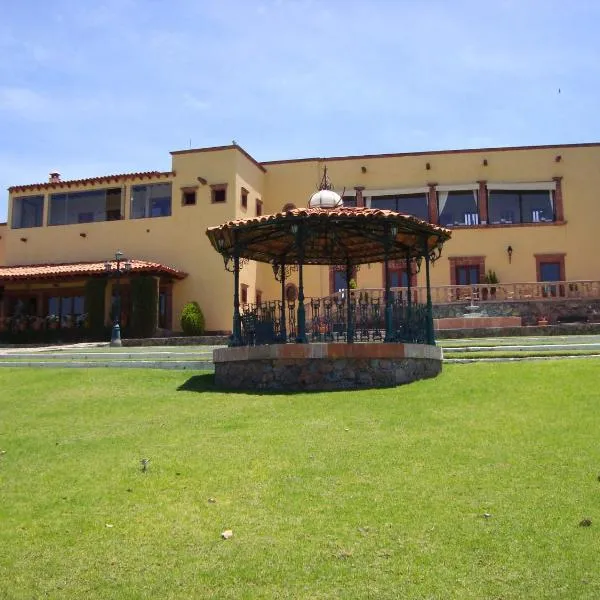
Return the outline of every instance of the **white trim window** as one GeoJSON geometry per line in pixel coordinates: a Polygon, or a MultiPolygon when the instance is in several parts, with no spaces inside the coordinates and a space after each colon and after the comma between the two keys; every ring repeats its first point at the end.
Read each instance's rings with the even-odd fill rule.
{"type": "Polygon", "coordinates": [[[465,184],[461,185],[436,186],[438,205],[438,223],[443,226],[449,227],[458,226],[472,226],[479,225],[480,221],[479,216],[479,197],[478,199],[479,188],[479,184],[465,184]]]}
{"type": "Polygon", "coordinates": [[[162,217],[171,215],[172,194],[172,183],[162,183],[160,184],[134,185],[131,192],[131,219],[141,218],[162,217]]]}
{"type": "Polygon", "coordinates": [[[554,193],[556,188],[556,182],[532,182],[528,183],[491,183],[487,184],[488,192],[488,216],[490,224],[538,223],[551,222],[555,221],[554,193]]]}
{"type": "Polygon", "coordinates": [[[401,213],[413,216],[425,221],[429,221],[428,202],[428,188],[411,188],[405,189],[371,190],[363,192],[365,200],[365,206],[377,209],[392,210],[401,213]]]}

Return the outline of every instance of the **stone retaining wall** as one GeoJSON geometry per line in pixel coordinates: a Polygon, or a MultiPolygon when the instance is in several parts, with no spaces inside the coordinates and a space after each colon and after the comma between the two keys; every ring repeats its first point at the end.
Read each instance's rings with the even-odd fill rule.
{"type": "MultiPolygon", "coordinates": [[[[522,318],[523,325],[535,325],[541,316],[545,316],[551,325],[563,318],[580,318],[584,321],[595,322],[600,322],[600,300],[582,299],[550,299],[548,300],[529,300],[494,302],[480,302],[479,306],[488,316],[497,317],[518,316],[522,318]]],[[[438,304],[433,305],[433,318],[447,318],[462,317],[467,311],[468,302],[462,303],[438,304]]]]}
{"type": "Polygon", "coordinates": [[[299,345],[282,345],[215,349],[213,359],[215,366],[215,383],[219,388],[242,390],[303,391],[358,389],[395,386],[425,378],[434,377],[442,371],[442,352],[438,347],[412,344],[303,344],[299,345]]]}

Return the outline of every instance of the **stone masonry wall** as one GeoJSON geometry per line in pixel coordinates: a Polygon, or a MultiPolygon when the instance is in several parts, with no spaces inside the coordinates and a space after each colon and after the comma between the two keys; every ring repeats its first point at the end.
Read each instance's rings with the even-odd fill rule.
{"type": "MultiPolygon", "coordinates": [[[[550,324],[554,324],[565,318],[579,319],[591,322],[600,322],[600,300],[580,299],[554,299],[552,300],[535,300],[492,302],[480,302],[480,308],[489,316],[520,316],[524,326],[537,324],[538,318],[545,316],[550,324]]],[[[433,314],[434,318],[462,317],[469,303],[437,304],[433,306],[433,314]]]]}
{"type": "Polygon", "coordinates": [[[268,359],[215,363],[215,382],[217,386],[226,389],[244,389],[286,391],[340,390],[394,386],[425,378],[434,377],[440,373],[442,365],[441,360],[424,358],[396,358],[392,359],[376,358],[321,358],[317,359],[303,358],[290,358],[286,359],[268,359]]]}

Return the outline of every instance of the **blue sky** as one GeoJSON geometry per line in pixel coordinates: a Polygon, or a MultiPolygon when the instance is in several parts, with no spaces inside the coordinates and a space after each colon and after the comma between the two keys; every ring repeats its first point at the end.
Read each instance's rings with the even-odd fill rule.
{"type": "Polygon", "coordinates": [[[596,0],[355,0],[23,0],[3,2],[0,30],[0,221],[6,220],[7,187],[46,180],[49,171],[58,170],[67,179],[135,171],[170,169],[170,150],[228,144],[234,139],[258,160],[475,147],[600,141],[600,35],[600,3],[596,0]]]}

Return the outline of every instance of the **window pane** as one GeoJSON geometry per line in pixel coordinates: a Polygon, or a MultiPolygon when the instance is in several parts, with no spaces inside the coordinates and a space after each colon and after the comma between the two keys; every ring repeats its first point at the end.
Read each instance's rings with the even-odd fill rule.
{"type": "Polygon", "coordinates": [[[375,196],[371,198],[371,208],[386,210],[397,210],[397,204],[395,196],[375,196]]]}
{"type": "Polygon", "coordinates": [[[61,225],[66,224],[66,218],[67,196],[66,194],[53,194],[50,196],[49,217],[48,221],[49,225],[61,225]]]}
{"type": "Polygon", "coordinates": [[[42,226],[42,220],[44,200],[43,196],[39,195],[37,196],[19,197],[13,199],[12,228],[38,227],[42,226]]]}
{"type": "Polygon", "coordinates": [[[402,195],[395,195],[373,196],[371,199],[371,208],[376,208],[386,210],[393,210],[417,217],[423,220],[428,220],[427,194],[402,195]]]}
{"type": "Polygon", "coordinates": [[[554,220],[554,216],[553,211],[550,191],[528,191],[521,193],[521,205],[523,218],[523,222],[550,222],[554,220]]]}
{"type": "Polygon", "coordinates": [[[517,223],[521,222],[520,211],[520,199],[519,192],[490,190],[489,194],[488,203],[488,210],[489,222],[493,224],[504,223],[517,223]]]}
{"type": "Polygon", "coordinates": [[[345,196],[341,199],[343,200],[343,205],[346,207],[356,207],[357,205],[356,197],[354,196],[345,196]]]}
{"type": "Polygon", "coordinates": [[[540,281],[560,281],[560,263],[540,263],[540,281]]]}
{"type": "Polygon", "coordinates": [[[74,192],[67,194],[67,224],[84,223],[98,221],[104,221],[106,218],[106,190],[92,190],[94,191],[74,192]]]}
{"type": "Polygon", "coordinates": [[[159,217],[171,215],[171,184],[153,184],[155,185],[133,186],[132,190],[131,211],[131,218],[159,217]]]}
{"type": "Polygon", "coordinates": [[[477,196],[478,192],[474,190],[460,191],[438,192],[438,210],[440,210],[439,221],[440,225],[477,225],[479,222],[477,196]]]}
{"type": "Polygon", "coordinates": [[[346,288],[346,272],[337,270],[334,273],[334,292],[336,292],[346,288]]]}

